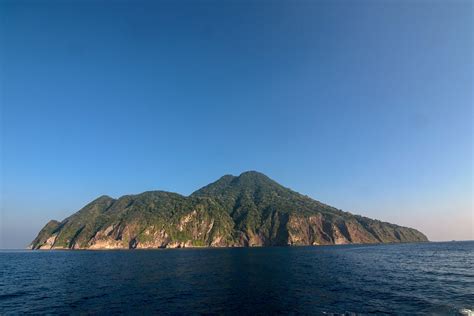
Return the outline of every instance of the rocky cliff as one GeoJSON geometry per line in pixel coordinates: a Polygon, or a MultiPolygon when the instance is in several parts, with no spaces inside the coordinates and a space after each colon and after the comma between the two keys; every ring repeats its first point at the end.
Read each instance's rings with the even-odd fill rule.
{"type": "Polygon", "coordinates": [[[427,237],[417,230],[371,219],[342,211],[309,198],[282,186],[261,173],[255,172],[246,172],[237,177],[228,175],[186,197],[178,194],[160,191],[147,192],[136,195],[127,195],[116,199],[106,196],[99,197],[71,216],[61,222],[55,221],[48,222],[31,244],[30,249],[122,249],[145,248],[275,246],[294,245],[318,245],[366,243],[415,242],[427,241],[427,237]]]}

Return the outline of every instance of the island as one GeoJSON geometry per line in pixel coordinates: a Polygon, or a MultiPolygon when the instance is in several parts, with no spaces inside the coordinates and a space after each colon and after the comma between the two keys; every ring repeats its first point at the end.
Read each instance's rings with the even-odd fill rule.
{"type": "Polygon", "coordinates": [[[352,214],[322,203],[285,187],[279,184],[263,174],[255,171],[248,171],[237,176],[227,175],[187,196],[163,191],[151,191],[133,195],[126,195],[116,199],[106,196],[101,196],[61,222],[53,220],[47,223],[30,245],[29,249],[137,249],[160,248],[287,246],[426,242],[428,237],[417,230],[352,214]]]}

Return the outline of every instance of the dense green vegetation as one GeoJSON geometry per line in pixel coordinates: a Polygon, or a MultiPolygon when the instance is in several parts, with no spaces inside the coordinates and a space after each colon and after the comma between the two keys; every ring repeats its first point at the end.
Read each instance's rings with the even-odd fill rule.
{"type": "Polygon", "coordinates": [[[170,247],[300,245],[346,243],[427,241],[426,237],[416,230],[374,220],[342,211],[309,198],[282,186],[261,173],[255,172],[246,172],[237,177],[229,175],[224,176],[217,181],[202,188],[187,197],[174,193],[159,191],[146,192],[136,195],[128,195],[115,199],[105,196],[100,197],[87,205],[79,211],[61,222],[51,221],[41,231],[31,245],[33,249],[44,248],[70,248],[74,249],[95,248],[147,248],[170,247]]]}

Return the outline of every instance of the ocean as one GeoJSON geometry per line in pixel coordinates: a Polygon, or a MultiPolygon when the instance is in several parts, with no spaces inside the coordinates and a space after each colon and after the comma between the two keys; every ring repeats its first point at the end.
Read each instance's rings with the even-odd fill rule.
{"type": "Polygon", "coordinates": [[[34,313],[65,314],[76,313],[109,314],[113,313],[152,314],[311,314],[319,315],[352,314],[457,315],[463,309],[474,309],[474,241],[462,242],[296,247],[202,249],[177,249],[106,251],[52,251],[0,250],[0,314],[34,313]]]}

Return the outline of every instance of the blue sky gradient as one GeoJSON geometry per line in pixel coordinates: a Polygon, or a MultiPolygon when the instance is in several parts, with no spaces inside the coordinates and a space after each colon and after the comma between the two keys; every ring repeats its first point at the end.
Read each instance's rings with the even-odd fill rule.
{"type": "Polygon", "coordinates": [[[1,198],[0,247],[21,248],[28,244],[49,219],[61,220],[101,194],[114,196],[158,189],[188,194],[223,175],[257,169],[286,186],[344,210],[421,229],[432,240],[474,239],[473,200],[473,3],[469,1],[77,1],[4,1],[0,1],[1,34],[1,198]]]}

